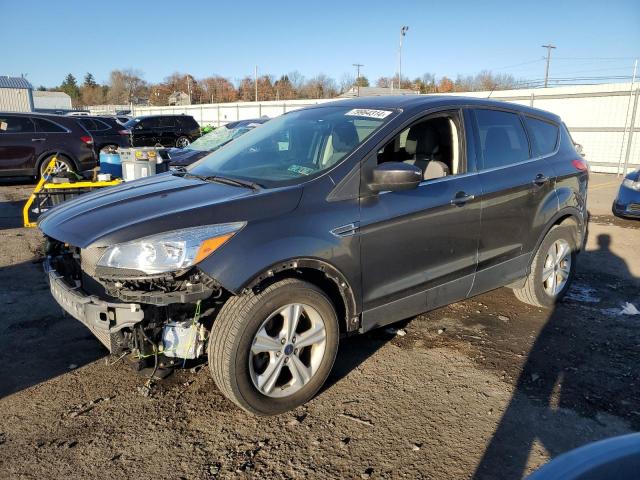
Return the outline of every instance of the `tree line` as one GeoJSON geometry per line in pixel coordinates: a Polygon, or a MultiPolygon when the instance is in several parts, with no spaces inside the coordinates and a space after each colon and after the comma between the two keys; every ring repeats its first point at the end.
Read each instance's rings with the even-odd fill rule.
{"type": "MultiPolygon", "coordinates": [[[[160,106],[169,104],[171,95],[176,92],[182,92],[190,96],[192,104],[255,101],[256,81],[251,75],[234,82],[225,77],[216,75],[198,79],[187,73],[173,73],[157,84],[144,81],[142,72],[132,69],[112,70],[107,83],[99,84],[91,73],[86,73],[81,84],[71,72],[66,76],[61,85],[49,90],[65,92],[71,97],[74,107],[107,104],[147,104],[160,106]]],[[[322,73],[308,79],[295,70],[282,76],[262,75],[257,78],[258,99],[262,101],[319,98],[333,98],[356,86],[365,87],[373,85],[366,76],[357,77],[345,74],[338,81],[322,73]]],[[[510,75],[494,74],[488,70],[472,76],[458,76],[454,79],[444,76],[437,78],[433,73],[427,73],[412,80],[405,77],[401,78],[400,87],[419,93],[440,93],[510,89],[518,87],[518,82],[510,75]]],[[[373,84],[378,87],[399,87],[397,77],[379,77],[373,84]]],[[[41,86],[39,90],[48,90],[41,86]]]]}

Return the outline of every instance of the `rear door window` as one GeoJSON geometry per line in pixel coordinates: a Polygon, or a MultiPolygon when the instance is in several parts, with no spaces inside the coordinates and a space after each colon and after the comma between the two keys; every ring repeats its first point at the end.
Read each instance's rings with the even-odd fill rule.
{"type": "Polygon", "coordinates": [[[154,118],[148,118],[140,121],[138,125],[143,129],[154,129],[159,127],[160,123],[160,119],[161,118],[158,117],[154,118]]]}
{"type": "Polygon", "coordinates": [[[532,148],[534,156],[539,156],[548,155],[554,152],[557,144],[559,133],[559,129],[556,124],[531,117],[525,115],[525,122],[532,144],[532,148]]]}
{"type": "Polygon", "coordinates": [[[4,117],[0,116],[0,134],[32,133],[36,131],[33,123],[29,117],[17,116],[6,116],[4,117]]]}
{"type": "Polygon", "coordinates": [[[43,133],[64,133],[68,131],[61,126],[51,121],[45,119],[39,118],[33,118],[34,122],[36,126],[37,131],[43,133]]]}
{"type": "Polygon", "coordinates": [[[176,125],[176,119],[173,117],[160,117],[159,120],[159,126],[163,128],[174,128],[176,125]]]}
{"type": "Polygon", "coordinates": [[[475,109],[475,115],[479,133],[480,149],[482,156],[482,169],[488,169],[506,166],[530,159],[530,149],[524,128],[518,114],[506,111],[486,109],[475,109]]]}

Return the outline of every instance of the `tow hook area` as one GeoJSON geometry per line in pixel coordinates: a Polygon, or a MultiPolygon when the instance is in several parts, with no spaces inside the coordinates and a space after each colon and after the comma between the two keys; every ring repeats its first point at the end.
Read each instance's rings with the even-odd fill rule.
{"type": "Polygon", "coordinates": [[[140,323],[134,328],[131,340],[130,353],[125,354],[126,359],[136,372],[147,379],[145,383],[139,390],[142,395],[149,397],[156,382],[165,378],[171,374],[174,368],[179,367],[183,368],[201,363],[208,337],[208,329],[201,321],[202,302],[198,300],[195,305],[195,309],[191,317],[179,320],[169,320],[157,326],[150,324],[145,329],[140,323]]]}

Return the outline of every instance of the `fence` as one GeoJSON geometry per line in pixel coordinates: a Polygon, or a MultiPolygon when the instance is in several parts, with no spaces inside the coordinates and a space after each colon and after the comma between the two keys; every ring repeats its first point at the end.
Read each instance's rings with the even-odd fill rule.
{"type": "MultiPolygon", "coordinates": [[[[535,89],[460,93],[452,94],[484,98],[489,96],[494,99],[532,106],[558,114],[564,120],[575,142],[582,145],[593,172],[622,173],[640,167],[640,85],[628,83],[588,85],[535,89]]],[[[89,107],[92,113],[99,114],[131,109],[134,115],[165,114],[190,114],[202,125],[220,126],[233,121],[264,116],[274,117],[289,111],[329,101],[325,99],[227,103],[168,107],[108,106],[89,107]]]]}

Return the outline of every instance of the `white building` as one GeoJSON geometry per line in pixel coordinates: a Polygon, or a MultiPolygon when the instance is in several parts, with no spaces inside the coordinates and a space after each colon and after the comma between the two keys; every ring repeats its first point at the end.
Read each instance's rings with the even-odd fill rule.
{"type": "Polygon", "coordinates": [[[0,111],[11,112],[25,112],[32,111],[34,107],[33,98],[33,87],[25,78],[21,77],[0,76],[0,111]]]}
{"type": "Polygon", "coordinates": [[[36,90],[33,93],[34,110],[42,112],[51,112],[72,110],[72,104],[71,97],[67,94],[63,92],[40,91],[36,90]]]}

